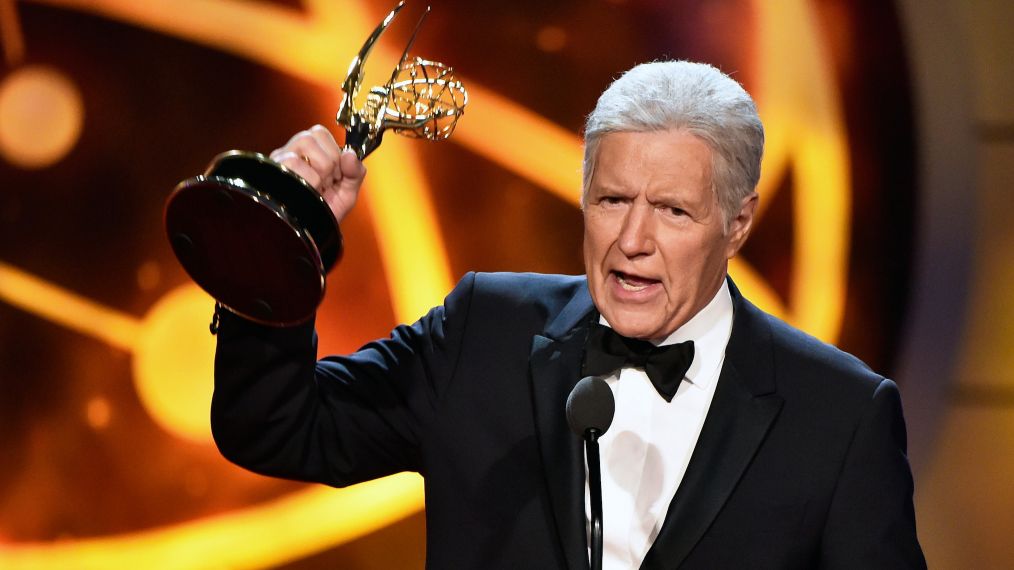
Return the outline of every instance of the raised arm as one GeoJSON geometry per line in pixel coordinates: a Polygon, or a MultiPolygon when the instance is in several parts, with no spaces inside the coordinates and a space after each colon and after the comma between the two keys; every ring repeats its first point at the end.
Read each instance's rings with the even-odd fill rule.
{"type": "MultiPolygon", "coordinates": [[[[313,322],[293,327],[264,327],[223,310],[219,327],[211,421],[214,438],[224,456],[243,467],[267,475],[319,482],[339,486],[402,471],[420,469],[419,444],[439,396],[440,388],[452,374],[451,366],[467,310],[471,279],[467,279],[448,297],[446,305],[437,307],[413,325],[396,327],[390,338],[372,342],[351,355],[331,357],[317,362],[317,345],[313,322]]],[[[293,136],[287,144],[271,153],[272,158],[297,172],[324,195],[339,221],[353,208],[366,171],[353,152],[341,150],[327,129],[317,126],[293,136]]]]}

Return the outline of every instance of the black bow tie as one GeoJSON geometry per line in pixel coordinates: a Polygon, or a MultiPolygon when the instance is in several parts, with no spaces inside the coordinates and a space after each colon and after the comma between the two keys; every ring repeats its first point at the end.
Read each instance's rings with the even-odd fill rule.
{"type": "Polygon", "coordinates": [[[612,373],[624,366],[643,367],[649,378],[658,392],[667,402],[671,401],[691,364],[695,353],[693,341],[663,346],[656,346],[646,341],[624,337],[608,327],[596,323],[591,327],[586,344],[583,376],[598,376],[612,373]]]}

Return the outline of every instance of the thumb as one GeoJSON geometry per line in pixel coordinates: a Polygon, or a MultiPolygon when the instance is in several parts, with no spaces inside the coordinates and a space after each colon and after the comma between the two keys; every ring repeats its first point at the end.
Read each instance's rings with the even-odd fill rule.
{"type": "Polygon", "coordinates": [[[366,168],[363,163],[351,149],[344,149],[339,158],[339,169],[341,172],[340,180],[343,187],[351,189],[353,187],[358,188],[362,183],[366,175],[366,168]]]}

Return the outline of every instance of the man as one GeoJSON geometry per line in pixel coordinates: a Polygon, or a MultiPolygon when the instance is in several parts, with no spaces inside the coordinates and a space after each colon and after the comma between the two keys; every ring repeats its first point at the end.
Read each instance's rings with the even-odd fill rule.
{"type": "MultiPolygon", "coordinates": [[[[313,325],[273,330],[223,314],[219,336],[211,426],[223,455],[257,472],[341,486],[401,471],[419,471],[426,479],[427,563],[430,568],[584,568],[588,566],[585,471],[581,440],[568,429],[564,414],[567,395],[584,374],[598,375],[610,385],[618,404],[614,424],[602,439],[606,568],[925,568],[915,531],[910,471],[905,454],[906,438],[897,387],[855,359],[768,316],[744,299],[726,275],[727,265],[749,236],[755,210],[764,133],[752,100],[737,83],[710,66],[685,62],[658,62],[635,67],[606,89],[586,126],[583,205],[585,277],[520,274],[470,274],[429,314],[348,356],[316,360],[313,325]],[[683,365],[658,375],[643,355],[675,351],[683,365]]],[[[341,152],[325,128],[300,133],[271,155],[320,189],[340,221],[354,205],[365,170],[350,152],[341,152]]]]}

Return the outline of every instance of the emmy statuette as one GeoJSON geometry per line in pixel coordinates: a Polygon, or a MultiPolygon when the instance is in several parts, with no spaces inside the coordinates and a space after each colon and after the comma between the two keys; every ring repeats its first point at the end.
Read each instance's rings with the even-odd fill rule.
{"type": "MultiPolygon", "coordinates": [[[[234,150],[216,156],[203,174],[180,182],[171,193],[165,206],[164,225],[174,253],[190,277],[222,306],[250,320],[276,327],[297,324],[312,318],[324,295],[327,274],[341,258],[344,242],[337,222],[323,197],[300,176],[259,153],[234,150]]],[[[354,104],[362,88],[365,61],[376,42],[404,5],[402,1],[388,14],[368,38],[351,63],[342,87],[344,94],[336,119],[346,132],[345,145],[363,159],[379,146],[386,130],[414,138],[442,140],[450,136],[467,103],[467,92],[448,66],[419,58],[409,59],[408,52],[429,9],[424,12],[387,84],[370,88],[358,110],[354,104]]]]}

